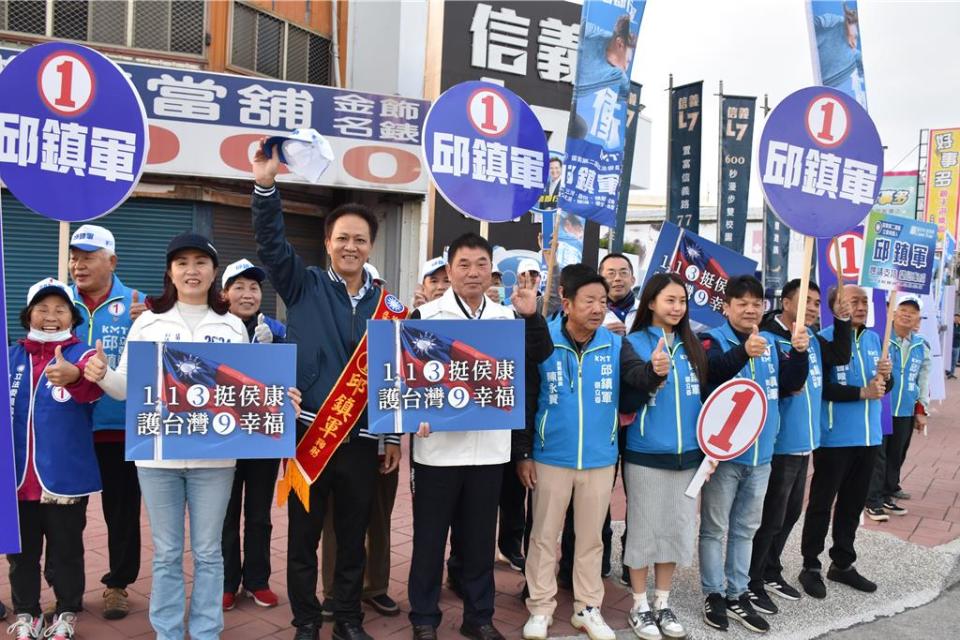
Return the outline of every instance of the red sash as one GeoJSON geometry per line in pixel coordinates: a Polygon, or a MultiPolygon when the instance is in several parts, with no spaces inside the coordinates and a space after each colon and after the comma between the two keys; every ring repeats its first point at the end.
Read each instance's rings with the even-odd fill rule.
{"type": "MultiPolygon", "coordinates": [[[[367,336],[365,332],[362,338],[341,374],[317,413],[316,417],[297,445],[295,459],[285,461],[285,471],[277,486],[277,502],[282,508],[292,490],[297,496],[305,508],[309,512],[309,488],[321,474],[330,459],[358,421],[367,403],[367,336]]],[[[405,319],[409,312],[396,298],[381,287],[380,297],[372,319],[377,320],[405,319]]]]}

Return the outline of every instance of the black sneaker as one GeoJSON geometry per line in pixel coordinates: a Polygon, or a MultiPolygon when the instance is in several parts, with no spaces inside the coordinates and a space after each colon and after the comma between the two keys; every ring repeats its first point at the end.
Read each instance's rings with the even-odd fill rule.
{"type": "Polygon", "coordinates": [[[827,578],[833,581],[841,583],[863,592],[870,593],[875,592],[877,588],[877,584],[860,575],[853,566],[845,570],[841,570],[832,564],[827,574],[827,578]]]}
{"type": "Polygon", "coordinates": [[[907,514],[908,510],[902,507],[897,504],[892,500],[886,500],[883,504],[883,510],[888,514],[898,516],[903,516],[907,514]]]}
{"type": "Polygon", "coordinates": [[[886,511],[882,508],[874,508],[868,507],[864,509],[867,517],[874,521],[879,522],[884,522],[889,520],[889,516],[886,511]]]}
{"type": "Polygon", "coordinates": [[[713,628],[725,631],[728,629],[728,619],[726,602],[723,596],[717,593],[711,593],[706,597],[703,608],[703,618],[705,623],[713,628]]]}
{"type": "Polygon", "coordinates": [[[812,597],[819,599],[825,598],[827,594],[826,587],[821,575],[820,571],[816,571],[804,569],[799,574],[798,579],[805,593],[812,597]]]}
{"type": "Polygon", "coordinates": [[[801,594],[798,590],[781,578],[773,580],[768,580],[764,581],[764,585],[767,591],[789,601],[796,601],[801,598],[801,594]]]}
{"type": "Polygon", "coordinates": [[[769,629],[769,623],[756,612],[753,607],[747,594],[745,592],[737,599],[726,598],[726,608],[729,616],[729,613],[744,626],[749,630],[759,633],[766,633],[769,629]]]}
{"type": "Polygon", "coordinates": [[[898,490],[892,494],[891,498],[898,500],[910,500],[912,496],[910,493],[900,490],[898,490]]]}
{"type": "Polygon", "coordinates": [[[387,594],[381,594],[370,598],[362,600],[382,615],[389,617],[399,615],[400,611],[399,604],[387,594]]]}
{"type": "Polygon", "coordinates": [[[619,576],[619,580],[620,584],[626,587],[630,588],[632,584],[630,576],[630,569],[625,563],[622,567],[621,575],[619,576]]]}
{"type": "Polygon", "coordinates": [[[755,585],[747,590],[746,595],[754,609],[765,614],[777,614],[779,610],[775,603],[771,599],[762,585],[755,585]]]}

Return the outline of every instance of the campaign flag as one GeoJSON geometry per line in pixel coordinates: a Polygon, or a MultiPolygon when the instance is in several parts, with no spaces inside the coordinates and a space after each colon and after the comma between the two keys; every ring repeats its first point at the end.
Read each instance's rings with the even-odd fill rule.
{"type": "Polygon", "coordinates": [[[645,277],[644,284],[654,273],[675,272],[686,282],[690,318],[708,329],[723,323],[722,309],[728,280],[733,276],[756,273],[757,263],[741,254],[721,246],[669,222],[664,222],[645,277]]]}
{"type": "Polygon", "coordinates": [[[807,6],[808,16],[812,30],[811,34],[815,51],[815,79],[821,84],[835,89],[852,97],[866,109],[867,105],[857,4],[856,0],[809,0],[807,6]]]}
{"type": "Polygon", "coordinates": [[[294,410],[286,391],[296,383],[296,344],[162,343],[135,341],[128,343],[128,395],[126,403],[126,460],[245,459],[294,457],[296,430],[294,410]]]}
{"type": "Polygon", "coordinates": [[[884,172],[878,197],[870,213],[879,213],[907,218],[917,218],[918,171],[891,171],[884,172]]]}
{"type": "Polygon", "coordinates": [[[958,215],[960,203],[960,128],[953,129],[931,129],[929,140],[925,208],[925,219],[938,225],[940,238],[947,232],[956,237],[958,232],[958,215]]]}
{"type": "Polygon", "coordinates": [[[699,199],[701,168],[701,151],[702,129],[701,115],[702,103],[702,81],[670,89],[668,180],[668,221],[695,233],[699,232],[699,199]]]}
{"type": "Polygon", "coordinates": [[[636,45],[646,0],[585,0],[583,4],[579,44],[577,52],[577,69],[565,150],[566,162],[558,207],[609,227],[615,226],[618,197],[623,164],[630,79],[636,45]]]}
{"type": "Polygon", "coordinates": [[[721,246],[743,253],[746,227],[750,178],[755,107],[756,97],[720,96],[720,145],[718,219],[718,240],[721,246]]]}
{"type": "Polygon", "coordinates": [[[930,293],[934,275],[933,267],[937,241],[937,228],[935,224],[872,213],[865,224],[864,253],[860,275],[860,286],[922,295],[930,293]]]}
{"type": "Polygon", "coordinates": [[[523,320],[408,320],[368,322],[368,359],[367,376],[369,393],[368,424],[372,433],[416,432],[423,421],[429,423],[433,431],[524,429],[525,376],[524,327],[523,320]]]}
{"type": "Polygon", "coordinates": [[[764,243],[763,264],[763,282],[765,293],[765,297],[772,310],[784,286],[789,280],[788,270],[790,237],[790,229],[782,223],[764,201],[763,220],[764,225],[763,232],[764,243]]]}

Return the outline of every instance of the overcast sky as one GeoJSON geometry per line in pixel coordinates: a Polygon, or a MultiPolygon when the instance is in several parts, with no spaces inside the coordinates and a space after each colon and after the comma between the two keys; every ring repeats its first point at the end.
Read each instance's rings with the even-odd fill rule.
{"type": "MultiPolygon", "coordinates": [[[[646,5],[632,78],[643,84],[644,113],[653,120],[649,194],[664,195],[666,186],[668,75],[673,72],[675,85],[704,80],[702,203],[714,202],[717,178],[718,97],[718,81],[723,80],[725,94],[756,95],[760,105],[766,92],[771,108],[792,91],[813,84],[813,70],[805,0],[651,0],[646,5]]],[[[859,0],[861,42],[869,110],[886,148],[885,169],[890,170],[905,157],[896,170],[917,169],[917,147],[920,128],[960,126],[960,1],[896,0],[859,0]]],[[[755,156],[763,118],[758,114],[750,206],[762,204],[755,156]]]]}

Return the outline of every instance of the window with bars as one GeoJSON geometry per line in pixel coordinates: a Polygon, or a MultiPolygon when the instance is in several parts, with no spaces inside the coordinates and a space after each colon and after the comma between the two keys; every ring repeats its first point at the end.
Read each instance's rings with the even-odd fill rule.
{"type": "Polygon", "coordinates": [[[230,63],[234,66],[275,78],[320,85],[329,85],[331,81],[331,40],[241,3],[234,3],[232,14],[232,39],[230,63]]]}
{"type": "Polygon", "coordinates": [[[202,56],[204,52],[205,24],[205,0],[0,0],[0,31],[156,51],[202,56]],[[52,17],[48,24],[48,8],[52,17]]]}

